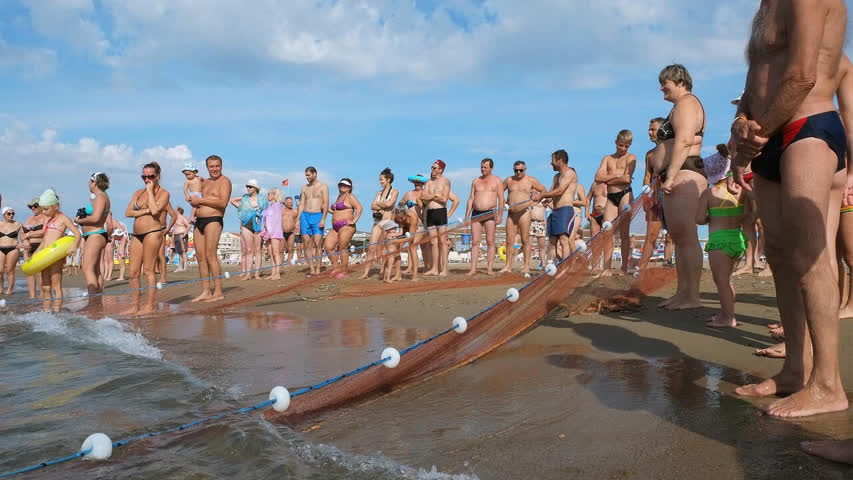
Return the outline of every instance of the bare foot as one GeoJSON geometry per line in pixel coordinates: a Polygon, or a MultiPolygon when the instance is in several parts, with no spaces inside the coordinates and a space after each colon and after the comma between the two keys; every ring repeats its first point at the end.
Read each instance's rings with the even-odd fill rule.
{"type": "Polygon", "coordinates": [[[383,282],[386,283],[393,283],[393,281],[389,279],[384,279],[383,282]]]}
{"type": "Polygon", "coordinates": [[[439,277],[446,277],[448,276],[448,272],[446,271],[444,271],[438,274],[439,277]]]}
{"type": "Polygon", "coordinates": [[[493,271],[489,269],[490,270],[487,270],[486,274],[490,276],[494,276],[495,275],[494,271],[493,271]]]}
{"type": "Polygon", "coordinates": [[[762,356],[772,358],[786,358],[786,348],[784,342],[783,342],[767,348],[760,349],[756,349],[753,353],[757,356],[762,356]]]}
{"type": "Polygon", "coordinates": [[[274,275],[269,277],[268,276],[268,280],[280,280],[280,275],[274,275]]]}
{"type": "Polygon", "coordinates": [[[251,279],[251,276],[249,275],[241,275],[239,279],[243,281],[246,281],[251,279]]]}
{"type": "Polygon", "coordinates": [[[701,308],[704,306],[698,301],[679,301],[677,302],[673,302],[664,307],[665,309],[670,310],[683,310],[701,308]]]}
{"type": "Polygon", "coordinates": [[[213,295],[208,298],[203,301],[205,302],[214,302],[224,300],[224,295],[220,294],[218,295],[213,295]]]}
{"type": "Polygon", "coordinates": [[[785,398],[775,401],[763,409],[768,415],[785,418],[801,417],[846,410],[848,406],[848,400],[845,393],[839,383],[834,390],[816,386],[814,382],[810,382],[805,388],[785,398]]]}
{"type": "Polygon", "coordinates": [[[801,448],[808,453],[829,460],[853,465],[853,438],[843,440],[806,441],[801,443],[801,448]]]}
{"type": "Polygon", "coordinates": [[[436,270],[431,269],[431,270],[424,272],[423,275],[428,276],[434,276],[438,275],[439,272],[436,270]]]}
{"type": "Polygon", "coordinates": [[[137,306],[133,306],[129,308],[120,312],[119,316],[136,316],[138,313],[138,308],[137,306]]]}
{"type": "Polygon", "coordinates": [[[750,274],[753,273],[753,267],[749,265],[745,265],[745,266],[740,268],[736,270],[732,273],[732,276],[738,276],[746,274],[750,274]]]}
{"type": "Polygon", "coordinates": [[[784,341],[785,337],[784,333],[784,329],[781,327],[777,327],[779,328],[774,328],[770,330],[771,337],[779,341],[784,341]]]}
{"type": "Polygon", "coordinates": [[[211,295],[209,291],[208,291],[203,292],[203,293],[191,300],[191,303],[193,303],[201,301],[206,301],[211,295]]]}
{"type": "Polygon", "coordinates": [[[607,270],[602,271],[600,275],[602,277],[611,277],[613,276],[612,271],[608,270],[610,269],[605,269],[607,270]]]}
{"type": "Polygon", "coordinates": [[[750,384],[739,387],[735,389],[735,393],[742,396],[766,396],[778,394],[786,394],[794,392],[802,388],[804,384],[803,376],[794,375],[783,371],[775,376],[756,384],[750,384]]]}
{"type": "Polygon", "coordinates": [[[735,318],[729,319],[723,319],[718,315],[714,315],[706,320],[706,326],[716,328],[728,328],[737,326],[737,322],[735,318]]]}
{"type": "Polygon", "coordinates": [[[771,323],[773,324],[769,324],[766,326],[770,329],[782,328],[782,324],[780,323],[771,323]]]}
{"type": "Polygon", "coordinates": [[[466,273],[466,276],[472,276],[472,275],[476,274],[476,269],[471,269],[470,271],[466,273]]]}
{"type": "Polygon", "coordinates": [[[504,268],[500,270],[497,272],[501,274],[507,273],[511,273],[511,269],[507,268],[504,268]]]}
{"type": "Polygon", "coordinates": [[[758,277],[763,278],[773,277],[772,276],[772,272],[770,268],[764,268],[758,275],[758,277]]]}
{"type": "Polygon", "coordinates": [[[530,274],[530,272],[529,268],[526,268],[521,271],[522,274],[530,274]]]}

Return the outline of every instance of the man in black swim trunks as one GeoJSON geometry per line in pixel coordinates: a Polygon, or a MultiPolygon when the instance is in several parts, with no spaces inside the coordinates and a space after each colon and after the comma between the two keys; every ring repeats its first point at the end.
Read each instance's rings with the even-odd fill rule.
{"type": "MultiPolygon", "coordinates": [[[[629,205],[633,200],[631,185],[633,173],[636,166],[636,155],[627,152],[633,141],[633,136],[631,130],[623,130],[618,133],[615,141],[616,147],[616,152],[603,158],[594,180],[607,186],[607,200],[604,213],[604,221],[612,222],[618,216],[625,205],[629,205]]],[[[632,251],[629,231],[631,221],[623,221],[620,227],[620,235],[622,264],[621,269],[624,274],[628,272],[632,251]]],[[[611,276],[613,241],[613,237],[608,235],[605,250],[603,276],[611,276]]]]}
{"type": "Polygon", "coordinates": [[[202,286],[202,293],[191,301],[196,302],[200,301],[211,302],[225,299],[222,289],[221,267],[217,250],[219,240],[223,227],[223,219],[232,191],[232,185],[230,179],[222,174],[222,159],[216,155],[211,155],[206,160],[206,165],[210,176],[209,180],[202,182],[202,197],[193,196],[189,197],[189,202],[193,207],[197,207],[194,235],[194,242],[202,286]],[[213,292],[211,294],[208,277],[215,276],[213,292]]]}
{"type": "Polygon", "coordinates": [[[775,280],[781,321],[784,327],[786,356],[781,372],[764,382],[737,388],[736,393],[749,396],[788,395],[763,408],[769,415],[790,418],[844,410],[848,409],[848,400],[841,382],[838,357],[839,325],[839,296],[836,271],[833,264],[835,231],[828,232],[827,214],[838,215],[841,201],[829,193],[837,174],[845,168],[846,135],[833,101],[840,79],[838,75],[845,36],[847,17],[845,2],[841,0],[789,0],[774,2],[762,2],[753,22],[753,31],[747,51],[749,66],[745,88],[731,129],[737,152],[734,164],[735,180],[743,189],[752,190],[742,177],[745,167],[751,160],[758,207],[764,223],[766,256],[775,280]]]}
{"type": "MultiPolygon", "coordinates": [[[[493,275],[493,267],[496,250],[496,225],[501,222],[504,203],[504,186],[500,178],[493,174],[494,163],[492,159],[486,158],[481,161],[481,175],[473,180],[466,210],[466,218],[470,221],[472,230],[471,267],[467,275],[475,275],[480,249],[480,240],[481,234],[485,229],[487,246],[487,275],[493,275]]],[[[508,265],[512,264],[512,258],[507,258],[508,265]]],[[[507,240],[514,243],[515,238],[507,240]]]]}
{"type": "Polygon", "coordinates": [[[441,160],[436,160],[431,167],[431,175],[424,187],[421,197],[421,201],[427,203],[425,215],[425,225],[428,229],[429,234],[433,261],[430,270],[423,275],[432,275],[447,276],[447,260],[448,254],[446,226],[448,222],[446,205],[451,191],[450,181],[442,175],[447,164],[441,160]]]}

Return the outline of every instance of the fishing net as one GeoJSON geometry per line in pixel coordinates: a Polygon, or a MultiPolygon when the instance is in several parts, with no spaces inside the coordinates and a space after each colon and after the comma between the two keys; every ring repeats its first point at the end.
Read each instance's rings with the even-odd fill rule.
{"type": "MultiPolygon", "coordinates": [[[[283,413],[267,412],[267,417],[274,421],[296,424],[326,410],[388,392],[419,380],[451,370],[481,357],[531,328],[548,313],[559,307],[575,308],[565,303],[579,285],[596,283],[595,275],[591,273],[599,264],[604,255],[611,255],[605,249],[626,222],[640,226],[645,220],[642,197],[612,222],[613,228],[602,232],[588,242],[585,251],[578,251],[560,263],[554,276],[541,275],[520,289],[520,299],[516,302],[502,301],[469,319],[467,331],[461,334],[450,331],[402,354],[401,361],[395,369],[376,366],[338,380],[293,398],[290,408],[283,413]]],[[[673,269],[651,267],[639,273],[631,287],[623,291],[603,291],[593,294],[597,301],[608,299],[612,302],[620,296],[630,303],[662,286],[674,278],[673,269]]]]}

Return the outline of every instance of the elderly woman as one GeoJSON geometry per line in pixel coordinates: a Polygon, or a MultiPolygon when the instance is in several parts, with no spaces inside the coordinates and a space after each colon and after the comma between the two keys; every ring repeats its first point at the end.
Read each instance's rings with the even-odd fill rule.
{"type": "Polygon", "coordinates": [[[699,285],[703,262],[702,250],[699,242],[695,215],[701,194],[707,187],[701,154],[702,141],[706,127],[706,118],[704,108],[696,96],[692,94],[692,79],[684,66],[676,64],[665,67],[659,74],[660,89],[665,99],[674,105],[668,116],[660,125],[657,132],[658,142],[652,161],[655,173],[660,176],[663,211],[663,222],[674,242],[677,267],[677,289],[675,295],[661,303],[660,307],[674,310],[679,309],[700,308],[699,285]]]}
{"type": "Polygon", "coordinates": [[[349,178],[343,178],[338,182],[339,194],[336,201],[329,207],[332,212],[332,230],[328,232],[324,244],[324,248],[333,266],[331,275],[341,278],[345,277],[348,268],[350,240],[356,231],[356,224],[363,210],[362,206],[352,192],[353,187],[352,182],[349,178]]]}
{"type": "Polygon", "coordinates": [[[14,219],[15,215],[15,211],[10,207],[2,207],[2,220],[0,220],[0,289],[4,294],[8,295],[12,294],[15,282],[15,268],[20,255],[20,248],[25,238],[22,224],[14,219]],[[2,291],[3,283],[3,277],[4,271],[8,279],[8,283],[6,289],[2,291]]]}
{"type": "Polygon", "coordinates": [[[161,168],[155,161],[143,167],[141,177],[145,187],[136,191],[126,209],[126,217],[134,219],[130,244],[129,286],[132,290],[132,305],[127,314],[146,313],[153,311],[154,305],[154,292],[153,288],[156,284],[155,264],[158,256],[162,255],[161,245],[164,231],[160,218],[169,202],[170,193],[159,184],[161,168]],[[145,309],[139,310],[139,289],[141,285],[141,276],[144,272],[149,289],[145,309]]]}
{"type": "Polygon", "coordinates": [[[261,241],[262,219],[264,211],[269,207],[269,201],[264,197],[259,196],[260,188],[257,179],[250,179],[246,184],[247,193],[241,197],[231,198],[230,203],[238,210],[241,226],[242,270],[241,280],[247,280],[251,278],[251,271],[255,270],[255,279],[261,279],[260,272],[262,259],[261,250],[261,241]]]}
{"type": "MultiPolygon", "coordinates": [[[[41,243],[44,235],[44,220],[39,203],[39,198],[35,197],[27,205],[32,214],[23,224],[24,238],[21,240],[25,243],[23,252],[25,261],[29,260],[30,256],[37,250],[41,243]]],[[[40,275],[27,275],[27,281],[29,292],[29,299],[35,299],[40,287],[40,275]]]]}
{"type": "Polygon", "coordinates": [[[102,254],[107,244],[111,242],[110,234],[107,230],[107,220],[110,210],[110,200],[105,192],[109,187],[109,180],[106,174],[102,172],[96,172],[91,175],[88,182],[91,200],[85,207],[78,210],[76,217],[77,222],[82,228],[83,236],[86,240],[83,245],[82,266],[89,294],[102,293],[104,284],[104,279],[102,269],[102,254]]]}
{"type": "Polygon", "coordinates": [[[270,255],[273,265],[270,280],[276,280],[280,279],[281,266],[283,262],[283,256],[282,245],[284,242],[284,238],[282,226],[283,194],[278,187],[268,191],[267,199],[269,203],[269,207],[263,212],[262,219],[262,229],[261,236],[270,241],[270,255]]]}

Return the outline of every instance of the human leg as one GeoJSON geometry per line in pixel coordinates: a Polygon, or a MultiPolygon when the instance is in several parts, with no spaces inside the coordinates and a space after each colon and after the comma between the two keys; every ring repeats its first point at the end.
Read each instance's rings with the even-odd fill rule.
{"type": "MultiPolygon", "coordinates": [[[[210,223],[203,229],[196,228],[194,235],[194,243],[201,282],[202,290],[200,294],[191,301],[194,302],[205,300],[211,297],[209,281],[207,280],[211,274],[207,257],[208,256],[206,231],[212,231],[218,223],[210,223]]],[[[213,254],[215,257],[215,249],[213,254]]]]}
{"type": "Polygon", "coordinates": [[[754,261],[755,256],[754,254],[757,242],[757,239],[755,227],[755,221],[752,216],[748,214],[745,216],[741,226],[747,239],[747,248],[745,254],[745,262],[742,267],[733,272],[734,276],[753,273],[756,264],[754,261]]]}
{"type": "Polygon", "coordinates": [[[523,264],[522,273],[530,273],[531,247],[531,234],[530,229],[531,219],[531,215],[529,211],[525,211],[520,217],[518,223],[518,230],[522,246],[523,260],[523,264]]]}
{"type": "MultiPolygon", "coordinates": [[[[612,261],[615,235],[612,232],[605,234],[604,242],[604,265],[603,276],[607,277],[612,275],[612,261]]],[[[609,200],[605,202],[604,217],[604,221],[610,222],[612,223],[618,215],[619,207],[609,200]]]]}
{"type": "Polygon", "coordinates": [[[698,207],[698,201],[701,193],[707,186],[707,182],[703,176],[695,172],[687,170],[680,170],[677,176],[672,193],[663,197],[663,204],[669,233],[674,241],[677,266],[677,275],[678,283],[676,293],[673,297],[663,302],[659,306],[671,309],[680,309],[701,308],[701,303],[699,297],[699,285],[702,271],[703,253],[699,243],[697,227],[695,221],[695,213],[698,207]]]}
{"type": "MultiPolygon", "coordinates": [[[[620,242],[622,263],[620,268],[623,273],[627,274],[632,258],[632,250],[633,250],[630,237],[630,228],[631,220],[630,215],[626,215],[626,218],[621,221],[620,228],[620,242]]],[[[619,207],[619,214],[621,214],[623,208],[630,208],[630,206],[633,201],[633,193],[631,191],[621,199],[619,207]]]]}
{"type": "MultiPolygon", "coordinates": [[[[204,243],[204,247],[206,254],[206,262],[208,275],[213,278],[213,293],[204,301],[209,302],[219,301],[224,299],[224,294],[222,288],[222,279],[220,278],[222,274],[219,256],[217,252],[218,244],[223,229],[223,225],[217,222],[214,222],[207,225],[205,229],[205,234],[201,241],[204,243]]],[[[198,249],[198,241],[195,241],[196,249],[198,249]]],[[[201,259],[198,264],[201,265],[201,259]]]]}
{"type": "MultiPolygon", "coordinates": [[[[494,275],[493,269],[496,253],[496,223],[494,219],[489,219],[482,223],[484,223],[487,245],[487,275],[494,275]]],[[[513,255],[511,258],[507,253],[507,262],[511,265],[514,258],[514,247],[513,249],[513,255]]],[[[515,234],[512,237],[514,243],[515,234]]]]}
{"type": "Polygon", "coordinates": [[[723,250],[713,250],[709,252],[709,261],[712,272],[713,279],[717,288],[721,308],[720,312],[707,320],[706,325],[712,327],[735,327],[737,324],[734,314],[735,291],[731,279],[733,265],[736,260],[731,259],[723,250]]]}
{"type": "MultiPolygon", "coordinates": [[[[837,161],[835,154],[822,139],[808,138],[792,143],[782,154],[780,164],[782,175],[779,206],[786,212],[781,218],[782,230],[786,233],[779,238],[772,240],[772,233],[768,233],[766,241],[776,243],[772,264],[777,279],[787,273],[796,284],[789,294],[800,297],[803,309],[784,324],[787,354],[786,361],[792,357],[795,362],[806,363],[802,359],[811,353],[813,360],[812,369],[803,389],[768,406],[766,410],[768,414],[783,417],[797,417],[847,409],[848,401],[841,382],[838,358],[839,301],[835,281],[833,244],[828,244],[827,233],[827,211],[839,212],[840,197],[836,200],[832,188],[837,161]],[[783,271],[776,275],[776,264],[783,271]],[[806,348],[810,339],[811,351],[806,348]]],[[[789,292],[781,291],[777,283],[777,298],[789,292]]],[[[769,219],[765,219],[765,230],[769,229],[769,219]]],[[[783,304],[780,299],[780,315],[783,304]]],[[[764,203],[759,207],[764,211],[764,203]]]]}
{"type": "Polygon", "coordinates": [[[101,286],[103,281],[101,273],[101,267],[102,253],[105,246],[106,242],[102,235],[90,235],[85,243],[83,247],[82,266],[87,287],[87,291],[90,295],[102,292],[101,286]]]}
{"type": "Polygon", "coordinates": [[[656,241],[659,236],[662,225],[661,221],[650,216],[650,218],[647,222],[646,233],[639,263],[639,268],[642,270],[646,268],[654,252],[656,245],[656,241]]]}
{"type": "MultiPolygon", "coordinates": [[[[476,273],[479,256],[481,248],[480,247],[481,236],[483,228],[483,224],[477,219],[471,221],[472,240],[471,247],[471,266],[467,275],[472,275],[476,273]]],[[[443,248],[442,242],[438,242],[443,248]]]]}
{"type": "Polygon", "coordinates": [[[500,270],[500,273],[506,273],[511,272],[513,260],[515,256],[515,252],[514,239],[518,231],[518,220],[520,217],[519,212],[511,212],[507,214],[505,247],[506,251],[506,260],[504,268],[500,270]]]}
{"type": "Polygon", "coordinates": [[[241,226],[240,234],[241,238],[241,273],[240,280],[248,280],[250,277],[249,271],[251,268],[251,246],[253,239],[253,233],[244,226],[241,226]]]}
{"type": "Polygon", "coordinates": [[[439,276],[443,277],[448,275],[448,260],[449,248],[447,245],[447,226],[441,226],[437,228],[438,232],[438,240],[440,257],[436,261],[439,265],[440,269],[439,276]]]}
{"type": "MultiPolygon", "coordinates": [[[[363,275],[359,278],[366,279],[369,275],[370,269],[377,258],[377,253],[379,250],[379,245],[377,245],[382,234],[382,229],[378,224],[374,224],[369,240],[369,244],[365,258],[365,266],[363,275]]],[[[380,262],[380,263],[384,262],[384,257],[380,262]]]]}

